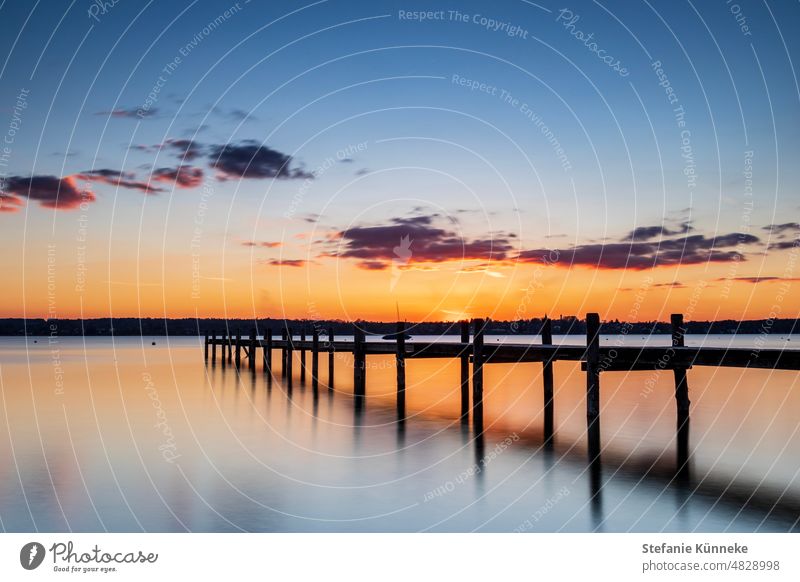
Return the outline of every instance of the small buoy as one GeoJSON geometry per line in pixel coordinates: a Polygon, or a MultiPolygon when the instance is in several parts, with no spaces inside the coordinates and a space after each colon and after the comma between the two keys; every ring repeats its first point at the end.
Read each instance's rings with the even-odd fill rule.
{"type": "Polygon", "coordinates": [[[38,340],[34,340],[33,344],[34,343],[38,343],[38,340]]]}
{"type": "Polygon", "coordinates": [[[154,340],[151,345],[155,346],[156,344],[156,343],[154,340]]]}

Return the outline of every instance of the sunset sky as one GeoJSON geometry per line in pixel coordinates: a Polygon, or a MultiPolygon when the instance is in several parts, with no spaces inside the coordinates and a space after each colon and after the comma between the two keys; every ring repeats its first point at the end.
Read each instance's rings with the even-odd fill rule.
{"type": "Polygon", "coordinates": [[[800,194],[800,89],[791,63],[800,63],[797,3],[607,2],[435,2],[129,2],[5,2],[0,9],[0,153],[3,298],[0,317],[262,317],[384,319],[437,320],[488,316],[501,319],[598,313],[605,319],[647,320],[682,311],[688,319],[798,317],[800,310],[800,194]]]}

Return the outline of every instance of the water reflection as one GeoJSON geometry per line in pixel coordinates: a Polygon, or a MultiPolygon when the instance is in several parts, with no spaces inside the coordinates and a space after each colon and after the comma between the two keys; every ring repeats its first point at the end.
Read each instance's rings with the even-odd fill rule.
{"type": "MultiPolygon", "coordinates": [[[[768,417],[774,429],[745,441],[724,422],[717,423],[719,397],[730,397],[730,384],[705,383],[701,375],[692,376],[690,386],[697,386],[690,438],[689,421],[675,423],[673,391],[656,391],[642,399],[639,386],[604,378],[603,397],[607,399],[600,422],[587,425],[581,399],[583,375],[556,365],[551,434],[547,433],[539,366],[487,366],[482,424],[461,424],[460,361],[449,367],[422,361],[407,362],[406,414],[398,415],[393,357],[370,368],[366,396],[352,395],[352,368],[341,364],[336,371],[340,391],[293,389],[288,374],[223,365],[228,356],[203,367],[201,349],[187,341],[148,349],[145,362],[136,343],[116,345],[118,364],[112,363],[105,340],[88,341],[88,348],[65,346],[62,355],[67,383],[63,395],[52,394],[52,368],[47,352],[17,361],[13,346],[2,346],[3,398],[8,413],[0,430],[0,460],[5,474],[0,481],[0,511],[5,529],[90,530],[106,527],[111,530],[412,531],[427,529],[439,531],[559,531],[798,530],[800,487],[792,478],[799,465],[797,441],[787,440],[797,425],[791,411],[798,398],[792,384],[782,385],[779,373],[769,377],[771,391],[757,408],[783,412],[768,417]],[[162,458],[163,435],[154,428],[160,414],[141,384],[144,370],[153,378],[159,405],[175,437],[179,456],[172,464],[162,458]],[[758,439],[772,439],[770,465],[782,458],[782,471],[764,473],[752,455],[758,439]],[[718,469],[729,463],[738,465],[734,474],[718,469]],[[775,401],[788,401],[784,408],[769,407],[775,401]]],[[[753,391],[741,392],[738,405],[748,404],[753,391]]]]}

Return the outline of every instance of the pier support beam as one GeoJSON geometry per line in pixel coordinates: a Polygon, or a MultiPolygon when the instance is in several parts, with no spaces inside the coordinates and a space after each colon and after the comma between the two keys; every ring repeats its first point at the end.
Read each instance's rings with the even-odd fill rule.
{"type": "Polygon", "coordinates": [[[204,338],[204,361],[207,363],[209,360],[209,335],[205,333],[204,338]]]}
{"type": "Polygon", "coordinates": [[[238,370],[241,364],[241,333],[237,330],[235,341],[235,365],[238,370]]]}
{"type": "Polygon", "coordinates": [[[318,390],[319,376],[319,332],[315,326],[312,332],[312,368],[311,372],[312,378],[312,386],[315,392],[318,390]]]}
{"type": "Polygon", "coordinates": [[[332,391],[334,388],[334,373],[335,363],[334,334],[333,327],[330,327],[328,331],[328,389],[332,391]]]}
{"type": "Polygon", "coordinates": [[[212,345],[211,349],[212,355],[212,365],[216,364],[217,354],[216,334],[217,333],[213,333],[211,337],[212,339],[212,345]]]}
{"type": "MultiPolygon", "coordinates": [[[[554,432],[554,387],[553,364],[550,358],[543,361],[542,375],[543,383],[544,409],[544,436],[545,442],[549,442],[553,438],[554,432]]],[[[543,345],[553,345],[552,330],[552,326],[550,318],[545,316],[541,332],[541,340],[543,345]]]]}
{"type": "Polygon", "coordinates": [[[306,379],[306,350],[305,346],[306,338],[306,331],[304,326],[300,333],[300,343],[301,341],[300,350],[300,380],[304,383],[306,379]]]}
{"type": "Polygon", "coordinates": [[[268,327],[265,331],[264,338],[265,344],[263,350],[263,372],[269,375],[268,378],[271,382],[272,376],[272,330],[268,327]]]}
{"type": "Polygon", "coordinates": [[[285,358],[286,358],[286,375],[287,381],[289,388],[291,388],[293,379],[293,332],[291,328],[287,328],[287,346],[285,358]]]}
{"type": "Polygon", "coordinates": [[[473,426],[474,430],[477,435],[482,435],[483,430],[483,357],[485,320],[476,318],[473,322],[473,371],[472,375],[473,393],[473,426]]]}
{"type": "Polygon", "coordinates": [[[460,340],[461,344],[460,367],[460,419],[462,424],[467,424],[469,419],[469,364],[470,348],[469,341],[470,337],[469,330],[469,322],[465,320],[460,322],[460,340]]]}
{"type": "Polygon", "coordinates": [[[587,394],[587,420],[591,422],[599,417],[600,407],[599,387],[600,381],[599,354],[600,330],[600,321],[599,314],[595,313],[589,313],[586,317],[586,335],[587,339],[586,358],[587,394]]]}
{"type": "MultiPolygon", "coordinates": [[[[673,371],[675,383],[675,393],[679,423],[683,419],[687,419],[689,415],[690,402],[688,392],[688,386],[685,368],[679,368],[675,367],[673,371]]],[[[685,343],[684,337],[685,333],[683,318],[683,314],[671,314],[671,323],[672,347],[684,347],[685,343]]]]}
{"type": "MultiPolygon", "coordinates": [[[[677,410],[677,460],[677,479],[684,481],[688,480],[690,472],[689,461],[689,446],[690,404],[688,389],[687,372],[686,368],[677,368],[673,368],[675,387],[675,394],[677,410]]],[[[672,347],[685,347],[685,327],[682,314],[671,314],[671,323],[672,347]]]]}
{"type": "Polygon", "coordinates": [[[230,365],[233,361],[233,336],[228,328],[226,335],[227,362],[230,365]]]}
{"type": "Polygon", "coordinates": [[[256,330],[254,327],[251,331],[249,340],[248,357],[248,362],[249,368],[251,372],[255,372],[256,366],[256,330]]]}
{"type": "Polygon", "coordinates": [[[364,333],[357,325],[354,325],[354,392],[357,404],[360,404],[365,396],[366,374],[366,361],[364,345],[365,338],[364,333]]]}
{"type": "Polygon", "coordinates": [[[287,329],[285,324],[281,331],[281,338],[284,344],[281,348],[281,376],[286,378],[287,361],[286,356],[288,349],[287,329]]]}
{"type": "Polygon", "coordinates": [[[405,326],[404,322],[397,322],[396,327],[396,366],[397,388],[397,414],[400,421],[404,420],[406,415],[406,386],[405,363],[405,326]]]}
{"type": "Polygon", "coordinates": [[[225,369],[229,359],[228,356],[228,339],[227,330],[220,336],[221,346],[220,344],[221,352],[221,358],[222,368],[225,369]]]}

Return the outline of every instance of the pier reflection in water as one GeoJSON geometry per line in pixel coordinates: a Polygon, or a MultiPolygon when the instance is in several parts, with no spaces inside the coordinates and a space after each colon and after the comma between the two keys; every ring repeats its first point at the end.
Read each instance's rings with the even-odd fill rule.
{"type": "MultiPolygon", "coordinates": [[[[1,339],[3,414],[0,443],[0,513],[6,530],[147,531],[595,531],[797,531],[800,490],[796,409],[800,403],[795,372],[697,368],[688,371],[692,410],[692,423],[676,424],[673,373],[640,372],[605,376],[601,393],[602,423],[586,426],[585,376],[577,362],[556,362],[552,438],[546,438],[541,364],[487,366],[484,374],[483,431],[462,423],[460,361],[406,361],[404,422],[398,422],[396,360],[394,355],[368,357],[366,390],[355,407],[351,355],[337,354],[333,391],[324,375],[316,389],[310,374],[300,381],[300,354],[293,354],[292,382],[282,373],[279,352],[273,352],[274,377],[250,370],[247,363],[205,365],[196,339],[180,338],[151,344],[134,338],[62,338],[59,348],[64,389],[54,391],[52,354],[46,345],[25,346],[23,338],[1,339]]],[[[318,367],[326,371],[328,354],[322,352],[318,367]]]]}

